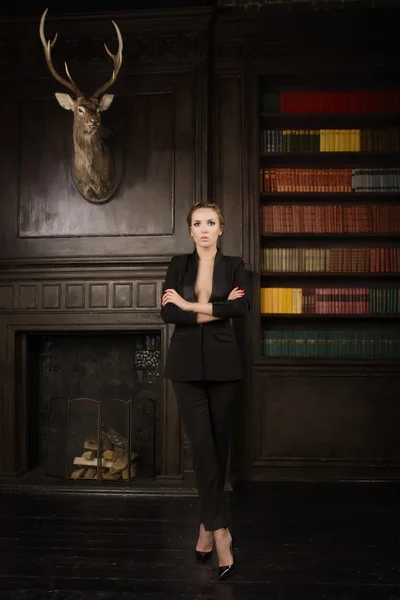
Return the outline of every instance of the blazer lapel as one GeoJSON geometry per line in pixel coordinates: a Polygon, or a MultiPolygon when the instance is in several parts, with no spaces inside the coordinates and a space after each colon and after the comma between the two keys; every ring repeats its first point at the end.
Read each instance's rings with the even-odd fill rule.
{"type": "MultiPolygon", "coordinates": [[[[227,295],[227,282],[224,256],[218,248],[215,259],[212,282],[212,290],[209,302],[225,300],[227,295]]],[[[188,255],[188,259],[186,267],[186,271],[183,282],[183,298],[190,302],[196,302],[195,290],[198,268],[198,255],[196,250],[190,255],[188,255]]]]}
{"type": "Polygon", "coordinates": [[[188,255],[188,259],[186,267],[186,272],[184,277],[183,286],[183,298],[190,302],[196,302],[195,293],[195,287],[198,269],[198,255],[196,250],[190,255],[188,255]]]}
{"type": "Polygon", "coordinates": [[[214,264],[213,278],[212,283],[212,291],[210,301],[218,301],[225,300],[226,298],[227,283],[226,278],[225,259],[223,255],[218,248],[214,264]]]}

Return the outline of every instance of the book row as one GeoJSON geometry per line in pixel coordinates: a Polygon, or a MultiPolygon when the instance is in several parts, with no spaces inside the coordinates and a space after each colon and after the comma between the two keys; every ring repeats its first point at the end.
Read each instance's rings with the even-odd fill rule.
{"type": "Polygon", "coordinates": [[[367,248],[342,247],[338,248],[265,248],[261,250],[261,272],[293,272],[336,273],[385,273],[400,272],[400,248],[367,248]]]}
{"type": "Polygon", "coordinates": [[[283,288],[261,287],[260,292],[260,312],[264,314],[316,314],[337,315],[341,314],[360,315],[376,315],[399,314],[400,310],[400,288],[283,288]]]}
{"type": "Polygon", "coordinates": [[[382,331],[270,331],[262,330],[261,335],[261,354],[266,357],[321,357],[332,358],[337,357],[370,358],[381,358],[400,357],[400,332],[382,331]]]}
{"type": "Polygon", "coordinates": [[[281,233],[400,233],[400,205],[355,205],[351,206],[333,205],[261,205],[260,210],[260,221],[259,226],[260,234],[281,233]]]}
{"type": "Polygon", "coordinates": [[[309,168],[261,168],[259,172],[259,182],[260,192],[317,192],[321,193],[332,192],[340,193],[345,192],[391,192],[400,191],[400,169],[396,168],[390,169],[331,169],[309,168]]]}
{"type": "Polygon", "coordinates": [[[261,153],[278,152],[373,152],[391,152],[400,150],[400,129],[318,129],[314,130],[294,129],[268,129],[260,131],[260,149],[261,153]]]}
{"type": "Polygon", "coordinates": [[[275,91],[260,89],[260,111],[270,113],[385,113],[400,112],[400,90],[352,91],[326,91],[322,92],[312,91],[275,91]]]}

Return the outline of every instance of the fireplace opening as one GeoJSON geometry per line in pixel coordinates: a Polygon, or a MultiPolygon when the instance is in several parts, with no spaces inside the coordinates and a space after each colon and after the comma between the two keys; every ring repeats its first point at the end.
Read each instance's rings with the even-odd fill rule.
{"type": "Polygon", "coordinates": [[[53,333],[44,335],[39,333],[22,334],[19,347],[24,348],[21,377],[25,400],[25,424],[22,457],[26,467],[21,475],[31,482],[64,482],[91,485],[90,481],[131,485],[156,476],[160,468],[160,356],[161,338],[159,332],[121,333],[53,333]]]}

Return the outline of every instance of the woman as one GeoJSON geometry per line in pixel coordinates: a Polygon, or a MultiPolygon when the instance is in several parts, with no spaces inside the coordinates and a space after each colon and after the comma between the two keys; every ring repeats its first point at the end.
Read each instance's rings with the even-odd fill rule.
{"type": "Polygon", "coordinates": [[[171,380],[192,452],[201,510],[199,537],[196,548],[196,561],[202,563],[210,558],[214,539],[219,561],[219,579],[226,579],[234,570],[233,539],[228,527],[226,510],[223,501],[223,493],[229,445],[236,399],[243,373],[240,354],[236,342],[230,319],[244,316],[250,307],[246,292],[246,275],[243,260],[238,257],[224,256],[217,247],[218,238],[223,234],[224,218],[219,208],[214,204],[202,202],[192,207],[187,218],[189,232],[197,246],[193,253],[173,257],[168,269],[161,302],[161,315],[164,322],[176,324],[171,340],[166,363],[165,376],[171,380]]]}

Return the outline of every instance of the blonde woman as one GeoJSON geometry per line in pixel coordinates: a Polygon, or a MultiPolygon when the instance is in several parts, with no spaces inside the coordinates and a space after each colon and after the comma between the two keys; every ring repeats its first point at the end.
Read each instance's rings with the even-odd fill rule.
{"type": "Polygon", "coordinates": [[[233,537],[228,527],[228,518],[223,499],[223,492],[229,446],[236,403],[243,373],[241,358],[230,320],[244,316],[249,309],[249,302],[246,290],[246,274],[243,261],[240,257],[224,256],[216,246],[224,228],[224,217],[217,205],[209,203],[199,203],[190,210],[187,219],[190,234],[195,242],[196,248],[192,254],[174,256],[169,265],[163,290],[161,315],[165,323],[175,323],[166,363],[165,376],[171,380],[191,448],[200,502],[200,516],[199,535],[195,553],[197,563],[204,563],[211,557],[214,541],[219,561],[219,580],[224,579],[232,574],[234,567],[234,550],[233,537]]]}

